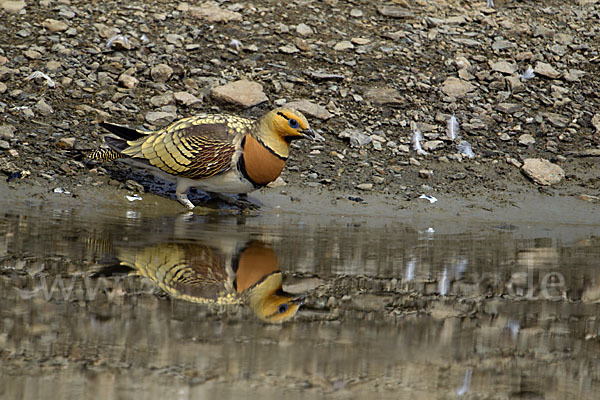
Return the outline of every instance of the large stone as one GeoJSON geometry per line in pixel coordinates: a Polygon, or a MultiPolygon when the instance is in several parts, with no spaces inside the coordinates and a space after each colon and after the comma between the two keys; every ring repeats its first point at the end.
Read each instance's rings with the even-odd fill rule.
{"type": "Polygon", "coordinates": [[[218,3],[213,1],[208,1],[198,6],[191,6],[187,9],[182,9],[182,11],[186,12],[195,17],[206,20],[208,22],[220,22],[225,23],[233,21],[242,21],[242,15],[237,12],[227,10],[220,8],[218,3]]]}
{"type": "Polygon", "coordinates": [[[523,173],[536,183],[542,185],[550,185],[558,183],[565,177],[564,170],[559,166],[547,160],[538,158],[529,158],[524,160],[522,168],[523,173]]]}
{"type": "Polygon", "coordinates": [[[326,120],[334,116],[324,107],[306,100],[298,100],[286,104],[285,106],[295,109],[303,113],[308,116],[317,118],[322,120],[326,120]]]}
{"type": "Polygon", "coordinates": [[[475,90],[477,88],[472,84],[455,77],[448,77],[444,82],[441,88],[442,92],[448,96],[453,97],[462,97],[475,90]]]}
{"type": "Polygon", "coordinates": [[[228,84],[212,88],[211,91],[211,96],[216,100],[240,105],[244,107],[251,107],[262,103],[269,100],[263,91],[263,86],[259,83],[246,80],[240,80],[228,84]]]}
{"type": "Polygon", "coordinates": [[[25,1],[4,1],[0,3],[2,9],[8,12],[14,13],[18,13],[23,10],[26,6],[26,5],[25,1]]]}

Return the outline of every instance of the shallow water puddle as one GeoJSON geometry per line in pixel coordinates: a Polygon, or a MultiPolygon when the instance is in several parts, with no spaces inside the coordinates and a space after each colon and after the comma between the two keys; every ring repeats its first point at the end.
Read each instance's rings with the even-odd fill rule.
{"type": "Polygon", "coordinates": [[[267,213],[260,217],[152,215],[131,211],[86,213],[70,209],[6,210],[0,217],[0,397],[32,399],[82,396],[86,398],[138,396],[142,398],[270,398],[285,392],[285,397],[302,398],[324,393],[357,396],[375,393],[382,399],[417,395],[426,398],[594,398],[600,389],[600,322],[599,318],[600,284],[600,227],[480,224],[458,231],[449,221],[417,228],[392,220],[374,223],[364,218],[332,219],[267,213]],[[213,272],[212,280],[240,293],[282,270],[287,297],[270,311],[260,314],[255,306],[234,301],[208,305],[196,300],[216,294],[205,287],[196,292],[183,284],[204,279],[183,268],[188,265],[218,265],[239,271],[236,284],[213,272]],[[156,265],[148,274],[180,276],[171,287],[159,279],[147,279],[104,270],[126,259],[131,264],[156,265]],[[281,325],[265,323],[266,316],[279,313],[281,304],[301,303],[303,293],[307,300],[298,313],[281,325]]]}

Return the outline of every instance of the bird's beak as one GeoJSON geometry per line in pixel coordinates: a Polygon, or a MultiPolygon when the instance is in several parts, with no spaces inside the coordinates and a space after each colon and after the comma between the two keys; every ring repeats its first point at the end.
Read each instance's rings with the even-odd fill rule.
{"type": "Polygon", "coordinates": [[[291,302],[295,304],[298,304],[298,306],[302,306],[304,303],[306,299],[306,295],[304,294],[303,294],[291,299],[291,302]]]}
{"type": "Polygon", "coordinates": [[[325,142],[325,138],[323,136],[316,132],[311,129],[305,129],[301,131],[301,133],[303,138],[311,139],[313,141],[325,142]]]}

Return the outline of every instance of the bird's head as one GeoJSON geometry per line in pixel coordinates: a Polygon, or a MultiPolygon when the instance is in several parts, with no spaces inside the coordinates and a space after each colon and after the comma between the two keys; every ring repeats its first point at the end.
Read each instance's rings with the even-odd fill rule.
{"type": "Polygon", "coordinates": [[[278,324],[288,320],[295,316],[299,309],[304,303],[305,299],[304,295],[297,296],[284,291],[282,287],[282,274],[278,271],[269,275],[255,286],[249,290],[248,296],[251,308],[257,317],[265,322],[278,324]]]}
{"type": "Polygon", "coordinates": [[[299,111],[289,108],[277,108],[264,115],[259,121],[259,128],[257,132],[258,139],[281,156],[287,157],[289,150],[289,146],[293,140],[306,139],[317,140],[318,136],[310,127],[306,117],[299,111]]]}

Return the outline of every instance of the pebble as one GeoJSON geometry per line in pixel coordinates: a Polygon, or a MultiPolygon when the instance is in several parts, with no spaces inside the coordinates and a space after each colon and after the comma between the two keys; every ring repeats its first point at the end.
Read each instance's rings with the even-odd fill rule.
{"type": "Polygon", "coordinates": [[[402,105],[406,103],[397,89],[385,87],[383,88],[373,88],[367,89],[364,93],[365,98],[369,101],[375,105],[387,105],[391,106],[398,105],[402,105]]]}
{"type": "Polygon", "coordinates": [[[306,24],[302,23],[299,23],[296,28],[296,32],[300,35],[306,37],[310,36],[314,34],[314,32],[312,28],[306,24]]]}
{"type": "Polygon", "coordinates": [[[473,84],[455,77],[448,77],[443,83],[441,88],[442,92],[448,96],[457,98],[466,96],[468,93],[473,92],[476,88],[473,84]]]}
{"type": "Polygon", "coordinates": [[[548,78],[555,79],[559,78],[562,74],[562,73],[558,71],[553,67],[550,64],[539,61],[538,61],[534,67],[534,71],[536,74],[544,76],[548,78]]]}
{"type": "Polygon", "coordinates": [[[523,134],[519,136],[518,141],[520,145],[527,146],[534,144],[536,142],[534,137],[530,134],[523,134]]]}
{"type": "Polygon", "coordinates": [[[517,64],[508,62],[506,61],[497,61],[499,62],[494,62],[490,63],[490,66],[493,71],[498,72],[509,75],[514,74],[517,70],[517,64]]]}
{"type": "Polygon", "coordinates": [[[394,18],[409,18],[414,17],[414,13],[407,9],[399,6],[389,5],[384,5],[379,7],[378,5],[377,10],[381,15],[394,18]]]}
{"type": "Polygon", "coordinates": [[[177,116],[176,113],[159,111],[150,111],[145,114],[145,120],[149,123],[153,125],[161,126],[165,126],[174,121],[177,116]]]}
{"type": "Polygon", "coordinates": [[[118,79],[119,84],[124,87],[130,89],[135,87],[138,85],[139,81],[138,79],[130,75],[126,74],[121,74],[118,79]]]}
{"type": "Polygon", "coordinates": [[[353,147],[361,147],[371,143],[372,139],[370,136],[365,134],[359,130],[355,129],[347,129],[343,131],[337,136],[341,139],[349,139],[350,145],[353,147]]]}
{"type": "Polygon", "coordinates": [[[279,51],[282,53],[287,54],[291,54],[298,53],[301,51],[293,44],[289,44],[279,47],[279,51]]]}
{"type": "Polygon", "coordinates": [[[268,99],[260,83],[246,80],[239,80],[225,85],[212,88],[210,92],[212,97],[216,100],[219,101],[236,104],[246,108],[254,106],[262,103],[268,101],[268,99]]]}
{"type": "Polygon", "coordinates": [[[424,179],[428,179],[432,177],[434,173],[433,170],[427,169],[420,169],[418,173],[419,177],[424,179]]]}
{"type": "Polygon", "coordinates": [[[14,126],[5,124],[6,125],[0,125],[0,139],[10,140],[11,139],[15,137],[15,133],[14,135],[15,130],[16,130],[14,126]]]}
{"type": "Polygon", "coordinates": [[[372,190],[372,189],[374,185],[371,183],[362,183],[364,184],[359,184],[355,187],[358,189],[366,191],[372,190]]]}
{"type": "Polygon", "coordinates": [[[337,43],[336,44],[333,48],[336,51],[344,51],[354,49],[354,45],[349,41],[341,41],[337,43]]]}
{"type": "Polygon", "coordinates": [[[175,92],[173,95],[174,100],[178,103],[180,103],[186,106],[191,107],[197,106],[201,104],[202,102],[203,101],[192,94],[187,92],[175,92]]]}
{"type": "Polygon", "coordinates": [[[422,144],[422,148],[426,151],[428,152],[438,150],[444,147],[445,145],[444,141],[440,140],[429,140],[431,141],[426,141],[422,144]]]}
{"type": "Polygon", "coordinates": [[[173,70],[169,65],[162,63],[156,65],[152,67],[150,73],[153,81],[158,82],[164,83],[172,76],[173,70]]]}
{"type": "Polygon", "coordinates": [[[564,170],[559,166],[545,159],[537,158],[528,158],[523,161],[522,172],[539,185],[551,185],[559,183],[565,176],[564,170]]]}
{"type": "Polygon", "coordinates": [[[43,99],[41,99],[36,103],[35,107],[38,112],[42,115],[47,116],[53,114],[54,112],[53,108],[43,99]]]}
{"type": "Polygon", "coordinates": [[[54,33],[65,31],[68,29],[68,25],[65,23],[61,21],[48,18],[50,19],[47,19],[42,22],[42,26],[48,30],[49,32],[54,33]]]}

